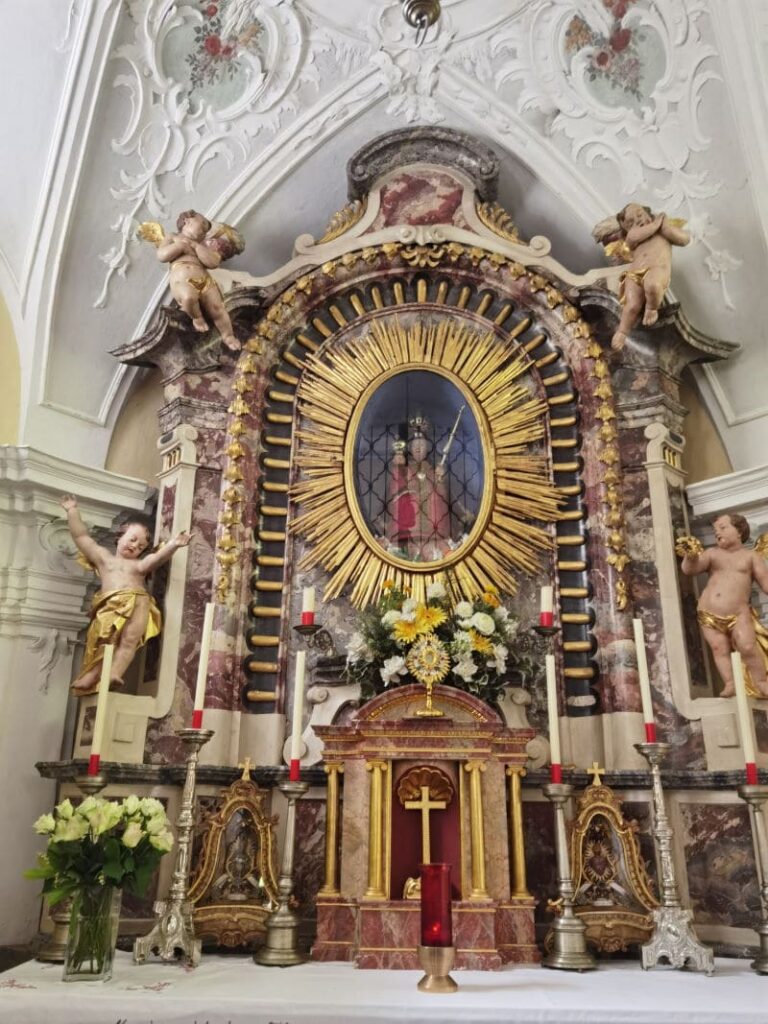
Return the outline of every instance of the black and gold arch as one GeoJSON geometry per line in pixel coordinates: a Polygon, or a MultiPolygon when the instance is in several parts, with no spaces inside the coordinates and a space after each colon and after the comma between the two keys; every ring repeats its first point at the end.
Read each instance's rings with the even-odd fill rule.
{"type": "MultiPolygon", "coordinates": [[[[555,521],[562,499],[553,484],[544,445],[547,435],[547,401],[537,396],[530,358],[518,349],[512,352],[497,330],[479,327],[448,312],[425,311],[407,316],[384,311],[370,320],[363,331],[343,332],[308,360],[297,393],[301,426],[297,433],[295,461],[302,477],[291,491],[301,510],[291,527],[309,546],[300,567],[306,569],[322,566],[330,577],[324,596],[330,600],[348,589],[351,602],[361,607],[375,600],[387,578],[423,601],[427,584],[438,578],[447,580],[455,596],[472,598],[494,584],[504,592],[515,593],[519,572],[535,572],[539,567],[538,553],[552,547],[553,539],[545,524],[555,521]],[[374,403],[395,400],[409,388],[418,393],[409,400],[410,409],[425,407],[431,395],[455,393],[456,401],[441,441],[427,441],[428,417],[415,416],[416,435],[432,446],[433,462],[422,462],[422,487],[438,487],[433,474],[443,472],[461,420],[464,448],[452,453],[456,490],[463,472],[475,486],[462,492],[463,521],[451,538],[448,526],[435,538],[437,512],[421,512],[421,518],[429,518],[434,539],[403,550],[381,521],[392,518],[383,495],[385,485],[380,482],[379,515],[366,515],[360,487],[360,464],[377,466],[374,482],[390,474],[388,449],[406,448],[407,440],[377,433],[374,445],[369,441],[370,429],[361,431],[374,403]]],[[[416,494],[417,474],[405,480],[405,467],[399,470],[403,494],[416,494]]],[[[449,523],[447,485],[443,483],[446,498],[428,497],[432,504],[443,503],[442,521],[449,523]]],[[[365,495],[370,498],[370,478],[365,495]]]]}

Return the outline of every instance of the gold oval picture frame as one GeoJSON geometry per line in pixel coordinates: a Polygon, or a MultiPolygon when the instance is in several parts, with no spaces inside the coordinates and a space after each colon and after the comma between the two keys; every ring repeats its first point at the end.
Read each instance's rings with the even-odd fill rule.
{"type": "Polygon", "coordinates": [[[329,601],[350,587],[350,603],[361,608],[376,600],[386,579],[424,601],[427,586],[438,579],[447,583],[455,597],[472,599],[493,584],[506,593],[515,593],[519,572],[536,572],[539,552],[552,546],[552,538],[545,524],[555,520],[561,499],[551,479],[548,457],[539,443],[546,439],[547,403],[526,387],[523,379],[533,368],[527,355],[494,331],[483,331],[451,314],[442,316],[430,311],[404,322],[404,318],[390,314],[369,321],[364,334],[336,336],[310,358],[297,391],[300,418],[294,462],[300,477],[290,491],[300,510],[290,530],[305,539],[308,549],[298,567],[306,571],[321,565],[330,576],[324,596],[329,601]],[[355,441],[367,405],[380,386],[398,375],[414,370],[434,372],[456,386],[471,409],[479,429],[485,479],[476,520],[465,541],[442,559],[412,562],[385,549],[369,529],[359,505],[356,488],[355,441]]]}

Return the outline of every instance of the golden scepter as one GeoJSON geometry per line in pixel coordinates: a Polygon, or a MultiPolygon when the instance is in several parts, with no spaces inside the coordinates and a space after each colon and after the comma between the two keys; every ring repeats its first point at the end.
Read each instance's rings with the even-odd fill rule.
{"type": "Polygon", "coordinates": [[[442,456],[438,466],[444,467],[449,452],[455,437],[456,432],[458,428],[461,417],[466,406],[464,403],[460,408],[448,438],[442,452],[442,456]]]}

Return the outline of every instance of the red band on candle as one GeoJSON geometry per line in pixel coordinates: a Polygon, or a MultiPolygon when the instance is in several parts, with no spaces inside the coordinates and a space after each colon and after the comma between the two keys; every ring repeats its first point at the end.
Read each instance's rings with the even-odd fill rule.
{"type": "Polygon", "coordinates": [[[98,774],[100,763],[100,754],[92,754],[89,759],[89,763],[87,773],[90,776],[94,776],[98,774]]]}
{"type": "Polygon", "coordinates": [[[758,773],[756,763],[747,762],[745,766],[746,770],[746,779],[748,785],[758,785],[758,773]]]}
{"type": "Polygon", "coordinates": [[[553,612],[540,612],[539,617],[539,625],[543,627],[553,627],[553,612]]]}
{"type": "Polygon", "coordinates": [[[201,729],[203,720],[203,709],[197,709],[193,710],[192,717],[192,729],[201,729]]]}
{"type": "Polygon", "coordinates": [[[313,612],[303,611],[301,614],[301,625],[306,626],[310,626],[315,624],[315,613],[313,612]]]}
{"type": "Polygon", "coordinates": [[[291,759],[289,770],[289,781],[294,782],[300,781],[300,759],[291,759]]]}
{"type": "Polygon", "coordinates": [[[644,725],[646,740],[647,743],[657,743],[656,727],[655,723],[649,723],[647,721],[644,725]]]}
{"type": "Polygon", "coordinates": [[[433,946],[448,947],[452,945],[452,917],[450,871],[450,864],[433,863],[420,865],[421,883],[421,937],[423,946],[433,946]]]}
{"type": "Polygon", "coordinates": [[[562,784],[562,764],[554,763],[550,765],[550,779],[551,783],[562,784]]]}

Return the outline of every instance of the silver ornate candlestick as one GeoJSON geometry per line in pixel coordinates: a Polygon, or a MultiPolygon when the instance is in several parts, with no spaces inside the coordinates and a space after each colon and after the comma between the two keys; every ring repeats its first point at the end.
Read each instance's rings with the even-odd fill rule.
{"type": "Polygon", "coordinates": [[[768,799],[768,785],[744,784],[738,787],[737,791],[739,795],[748,805],[756,853],[756,866],[761,902],[761,923],[757,930],[760,942],[758,955],[751,965],[753,970],[761,974],[768,974],[768,837],[766,833],[766,823],[762,806],[768,799]]]}
{"type": "Polygon", "coordinates": [[[543,786],[543,794],[554,804],[556,849],[560,914],[555,916],[552,927],[554,939],[553,951],[542,959],[542,967],[581,971],[593,969],[597,966],[593,956],[586,948],[586,924],[575,915],[573,907],[574,887],[571,869],[565,822],[565,804],[573,792],[573,785],[561,783],[551,783],[543,786]]]}
{"type": "Polygon", "coordinates": [[[689,962],[694,969],[704,971],[710,976],[714,970],[713,950],[699,942],[691,925],[692,912],[681,907],[672,852],[673,830],[667,817],[660,768],[670,749],[669,743],[656,742],[633,744],[649,763],[652,777],[654,816],[653,832],[660,868],[660,890],[662,905],[653,912],[655,926],[651,941],[641,947],[643,970],[651,969],[664,957],[673,968],[682,968],[689,962]]]}
{"type": "Polygon", "coordinates": [[[260,965],[285,967],[302,963],[306,958],[298,950],[298,918],[289,905],[294,887],[293,873],[296,821],[296,804],[309,788],[307,783],[286,781],[278,782],[278,787],[288,799],[288,803],[281,870],[278,886],[278,905],[267,920],[265,944],[254,954],[254,961],[260,965]]]}
{"type": "Polygon", "coordinates": [[[186,775],[182,795],[180,812],[176,822],[177,838],[176,861],[168,898],[156,901],[154,907],[155,923],[150,933],[134,941],[133,956],[135,963],[144,963],[149,953],[156,951],[161,960],[168,961],[177,959],[177,952],[191,966],[198,966],[201,954],[201,940],[195,938],[191,904],[187,899],[195,794],[196,772],[200,749],[215,733],[211,730],[186,728],[175,732],[189,748],[186,757],[186,775]]]}

